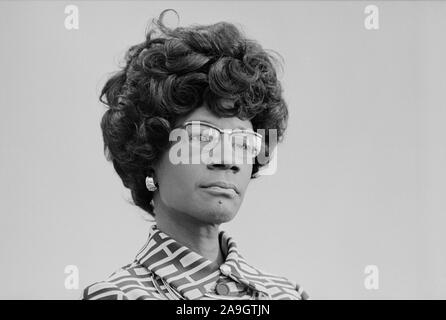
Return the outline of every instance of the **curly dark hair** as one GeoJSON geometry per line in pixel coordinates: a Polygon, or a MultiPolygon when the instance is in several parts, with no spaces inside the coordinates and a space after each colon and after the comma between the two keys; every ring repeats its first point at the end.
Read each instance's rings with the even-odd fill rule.
{"type": "MultiPolygon", "coordinates": [[[[101,123],[106,158],[113,163],[114,168],[122,180],[125,187],[130,189],[133,203],[154,217],[152,201],[153,192],[148,191],[145,184],[145,177],[151,174],[150,168],[170,146],[169,135],[176,124],[177,119],[188,114],[205,103],[214,114],[221,117],[235,116],[243,120],[250,119],[254,130],[266,129],[262,147],[268,157],[271,146],[268,142],[268,129],[276,129],[278,143],[282,141],[288,120],[288,108],[283,98],[281,84],[277,78],[276,65],[281,66],[277,59],[254,40],[249,39],[233,24],[226,22],[220,22],[210,25],[195,25],[188,27],[168,28],[163,22],[163,16],[172,8],[162,11],[158,19],[154,19],[145,34],[145,41],[130,47],[125,55],[125,65],[107,80],[98,99],[108,107],[102,118],[101,123]],[[221,99],[230,99],[234,101],[233,106],[221,105],[221,99]]],[[[257,178],[259,169],[270,160],[260,162],[255,158],[251,178],[257,178]]]]}

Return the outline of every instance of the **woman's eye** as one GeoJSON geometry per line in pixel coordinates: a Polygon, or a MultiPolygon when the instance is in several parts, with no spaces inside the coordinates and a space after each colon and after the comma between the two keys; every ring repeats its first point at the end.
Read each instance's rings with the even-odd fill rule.
{"type": "Polygon", "coordinates": [[[238,145],[236,146],[244,150],[246,150],[250,149],[250,145],[246,142],[241,142],[243,143],[239,143],[235,144],[238,145]]]}
{"type": "Polygon", "coordinates": [[[212,140],[210,136],[206,135],[194,135],[196,136],[192,136],[191,139],[197,142],[208,142],[212,140]]]}
{"type": "Polygon", "coordinates": [[[200,141],[203,142],[209,142],[211,140],[210,136],[206,135],[201,135],[200,137],[200,141]]]}

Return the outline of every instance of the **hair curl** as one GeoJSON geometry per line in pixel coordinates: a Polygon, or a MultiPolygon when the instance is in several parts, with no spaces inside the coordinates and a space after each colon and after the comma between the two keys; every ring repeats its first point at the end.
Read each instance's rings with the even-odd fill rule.
{"type": "MultiPolygon", "coordinates": [[[[271,147],[268,143],[268,129],[276,129],[278,142],[282,141],[288,120],[288,109],[282,95],[282,90],[275,68],[276,59],[255,41],[245,37],[235,25],[225,22],[220,22],[210,25],[196,25],[171,29],[163,24],[163,17],[169,9],[163,11],[158,19],[154,19],[146,32],[145,41],[130,47],[125,55],[125,65],[107,80],[98,99],[108,106],[101,123],[106,158],[113,163],[114,168],[122,180],[125,187],[130,189],[134,204],[154,216],[152,203],[153,192],[148,191],[145,185],[145,177],[150,174],[150,168],[169,146],[169,133],[175,125],[177,119],[193,111],[205,102],[213,113],[222,117],[236,116],[243,120],[250,119],[254,129],[265,129],[264,146],[267,157],[271,147]],[[220,99],[233,99],[235,104],[231,107],[219,103],[220,99]]],[[[253,166],[251,178],[256,178],[260,167],[267,163],[260,163],[257,158],[253,166]]]]}

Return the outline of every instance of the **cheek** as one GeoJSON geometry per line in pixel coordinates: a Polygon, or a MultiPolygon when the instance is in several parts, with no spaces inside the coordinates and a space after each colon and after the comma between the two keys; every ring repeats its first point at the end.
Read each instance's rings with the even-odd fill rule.
{"type": "Polygon", "coordinates": [[[161,189],[161,196],[164,202],[172,205],[184,203],[195,191],[197,182],[200,177],[198,165],[192,165],[181,164],[177,165],[170,165],[166,167],[162,174],[162,179],[160,187],[161,189]]]}
{"type": "Polygon", "coordinates": [[[246,189],[248,186],[251,179],[253,165],[247,164],[245,164],[240,166],[239,178],[238,182],[243,194],[244,194],[246,189]]]}

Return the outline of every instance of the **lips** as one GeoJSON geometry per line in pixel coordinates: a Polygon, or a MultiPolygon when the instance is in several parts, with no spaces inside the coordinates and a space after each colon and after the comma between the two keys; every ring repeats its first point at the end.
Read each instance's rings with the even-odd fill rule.
{"type": "Polygon", "coordinates": [[[233,184],[227,182],[221,181],[216,181],[218,182],[207,183],[200,186],[203,188],[207,188],[218,191],[219,190],[232,192],[233,191],[237,194],[239,194],[239,191],[237,187],[233,184]]]}

